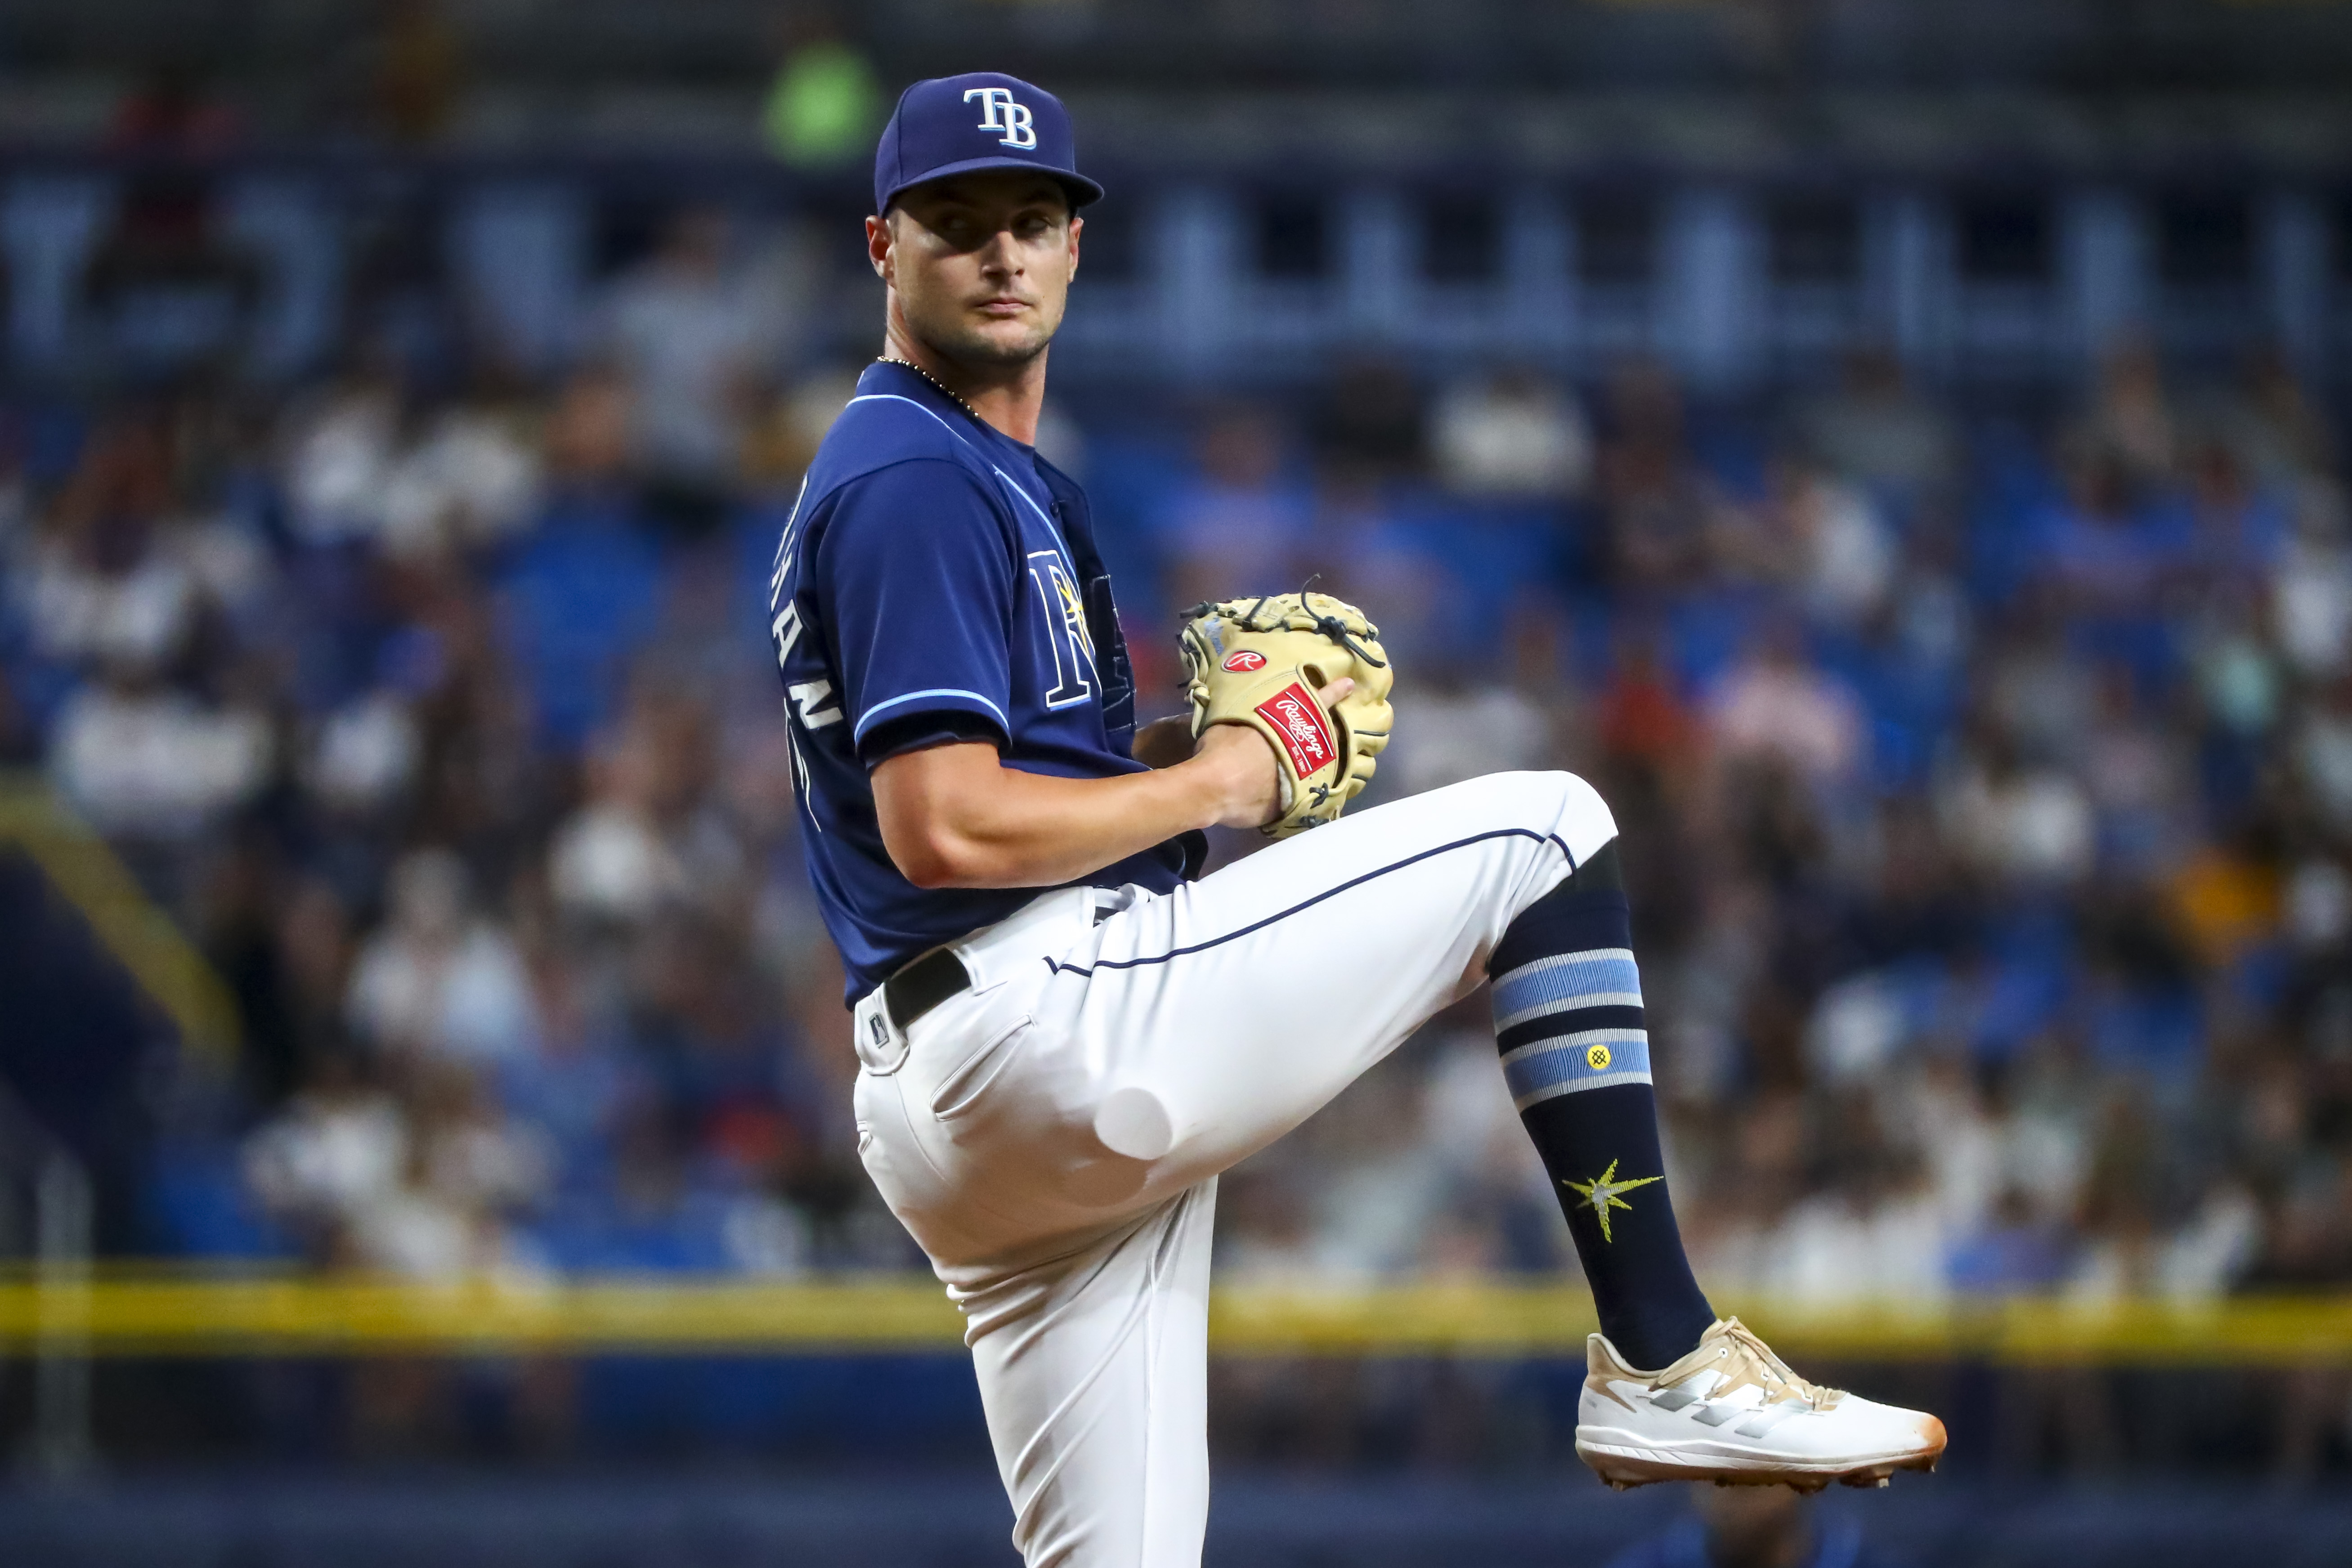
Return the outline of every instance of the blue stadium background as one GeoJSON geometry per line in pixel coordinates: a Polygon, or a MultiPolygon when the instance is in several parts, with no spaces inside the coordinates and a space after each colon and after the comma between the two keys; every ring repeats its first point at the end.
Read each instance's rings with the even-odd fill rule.
{"type": "MultiPolygon", "coordinates": [[[[1065,96],[1101,179],[1042,445],[1096,497],[1149,705],[1171,710],[1173,608],[1307,577],[1372,607],[1404,664],[1401,733],[1371,803],[1498,767],[1570,766],[1599,782],[1624,826],[1680,1204],[1710,1292],[1822,1328],[1804,1363],[1948,1415],[1953,1460],[1937,1480],[1750,1519],[1671,1493],[1609,1498],[1571,1459],[1575,1364],[1545,1352],[1262,1340],[1218,1363],[1216,1563],[2337,1562],[2352,1531],[2352,537],[2344,468],[2352,302],[2352,9],[2318,0],[1986,0],[1960,14],[1877,0],[1352,0],[1262,7],[1075,0],[891,0],[868,5],[89,0],[0,17],[0,1426],[19,1463],[0,1496],[0,1542],[20,1562],[1002,1563],[1007,1552],[968,1369],[950,1347],[409,1343],[289,1352],[267,1326],[110,1342],[56,1305],[143,1281],[372,1280],[558,1294],[568,1282],[812,1288],[921,1268],[855,1163],[839,976],[806,891],[761,614],[770,554],[802,467],[879,333],[858,234],[873,130],[905,80],[961,68],[1022,71],[1065,96]],[[1833,1328],[1885,1312],[1958,1327],[1926,1349],[1833,1328]]],[[[1574,1258],[1498,1092],[1475,1001],[1224,1187],[1220,1278],[1276,1295],[1573,1283],[1574,1258]]]]}

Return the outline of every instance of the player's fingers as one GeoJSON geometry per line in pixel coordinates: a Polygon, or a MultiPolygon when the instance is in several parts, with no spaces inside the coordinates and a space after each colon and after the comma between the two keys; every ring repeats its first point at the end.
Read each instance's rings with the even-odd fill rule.
{"type": "Polygon", "coordinates": [[[1318,699],[1328,710],[1347,697],[1354,690],[1356,684],[1353,679],[1343,677],[1325,686],[1319,687],[1317,691],[1318,699]]]}

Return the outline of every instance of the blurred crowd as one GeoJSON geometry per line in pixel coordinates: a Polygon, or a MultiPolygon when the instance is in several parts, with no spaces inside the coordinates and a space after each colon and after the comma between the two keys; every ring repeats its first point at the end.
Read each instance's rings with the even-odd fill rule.
{"type": "MultiPolygon", "coordinates": [[[[1587,386],[1514,365],[1422,379],[1371,358],[1304,388],[1171,400],[1064,389],[1043,442],[1096,496],[1150,712],[1172,710],[1174,606],[1309,580],[1367,605],[1401,660],[1399,737],[1364,807],[1493,769],[1570,766],[1597,782],[1622,824],[1678,1205],[1704,1279],[1719,1299],[1931,1301],[1977,1292],[2193,1296],[2352,1283],[2352,548],[2336,426],[2274,358],[2193,377],[2125,342],[2080,393],[2032,402],[1942,401],[1867,351],[1830,384],[1729,408],[1695,406],[1658,364],[1631,360],[1587,386]]],[[[689,212],[604,286],[585,351],[561,376],[530,378],[480,347],[429,363],[368,331],[336,374],[287,391],[193,372],[100,396],[16,396],[0,424],[0,752],[45,773],[197,941],[237,997],[246,1037],[235,1084],[187,1073],[156,1096],[149,1245],[181,1253],[299,1257],[421,1277],[597,1269],[797,1272],[919,1265],[856,1163],[840,973],[807,891],[761,609],[773,543],[803,465],[856,374],[802,348],[776,272],[717,215],[689,212]]],[[[1325,1116],[1230,1179],[1220,1223],[1229,1279],[1573,1268],[1475,1000],[1435,1022],[1325,1116]]]]}
{"type": "MultiPolygon", "coordinates": [[[[2352,566],[2333,430],[2273,360],[2204,384],[2175,382],[2146,346],[2125,344],[2075,405],[1969,418],[1908,386],[1891,360],[1857,354],[1836,390],[1701,420],[1654,367],[1624,367],[1584,411],[1562,389],[1510,374],[1442,387],[1425,411],[1397,387],[1386,432],[1349,437],[1370,409],[1328,410],[1317,468],[1230,504],[1244,431],[1213,426],[1192,509],[1253,520],[1246,537],[1378,605],[1410,671],[1394,785],[1417,789],[1493,766],[1570,765],[1598,783],[1624,831],[1646,997],[1684,1226],[1715,1292],[1831,1304],[2025,1290],[2092,1298],[2321,1286],[2351,1279],[2352,849],[2352,566]]],[[[1538,1173],[1496,1095],[1475,1003],[1428,1032],[1401,1072],[1234,1184],[1233,1250],[1254,1268],[1348,1270],[1551,1267],[1560,1248],[1538,1173]]],[[[1178,503],[1171,574],[1213,575],[1226,552],[1178,503]]]]}

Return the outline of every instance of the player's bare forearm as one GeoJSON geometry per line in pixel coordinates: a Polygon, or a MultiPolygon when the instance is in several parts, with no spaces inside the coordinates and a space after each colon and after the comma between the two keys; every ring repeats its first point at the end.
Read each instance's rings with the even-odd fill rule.
{"type": "Polygon", "coordinates": [[[1144,773],[1082,780],[1039,774],[1004,766],[992,745],[966,742],[926,748],[888,758],[870,775],[880,829],[892,861],[910,881],[924,889],[1052,887],[1073,880],[1189,830],[1216,825],[1254,826],[1272,815],[1276,785],[1271,750],[1254,731],[1221,725],[1204,737],[1191,758],[1144,773]]]}

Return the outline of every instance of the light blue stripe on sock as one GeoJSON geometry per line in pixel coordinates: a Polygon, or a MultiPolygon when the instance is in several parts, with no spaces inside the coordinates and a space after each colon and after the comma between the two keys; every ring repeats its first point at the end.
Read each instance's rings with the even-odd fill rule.
{"type": "Polygon", "coordinates": [[[1516,1103],[1522,1105],[1559,1094],[1625,1082],[1649,1082],[1651,1064],[1646,1031],[1628,1029],[1595,1029],[1536,1042],[1505,1054],[1503,1063],[1507,1083],[1516,1103]]]}
{"type": "Polygon", "coordinates": [[[1498,1020],[1522,1014],[1538,1016],[1528,1010],[1562,1002],[1581,1005],[1602,1005],[1580,999],[1589,996],[1608,996],[1612,1005],[1639,1005],[1640,983],[1635,959],[1629,949],[1611,948],[1557,955],[1523,965],[1495,979],[1492,1006],[1498,1020]],[[1634,999],[1629,1004],[1618,1000],[1629,995],[1634,999]]]}

